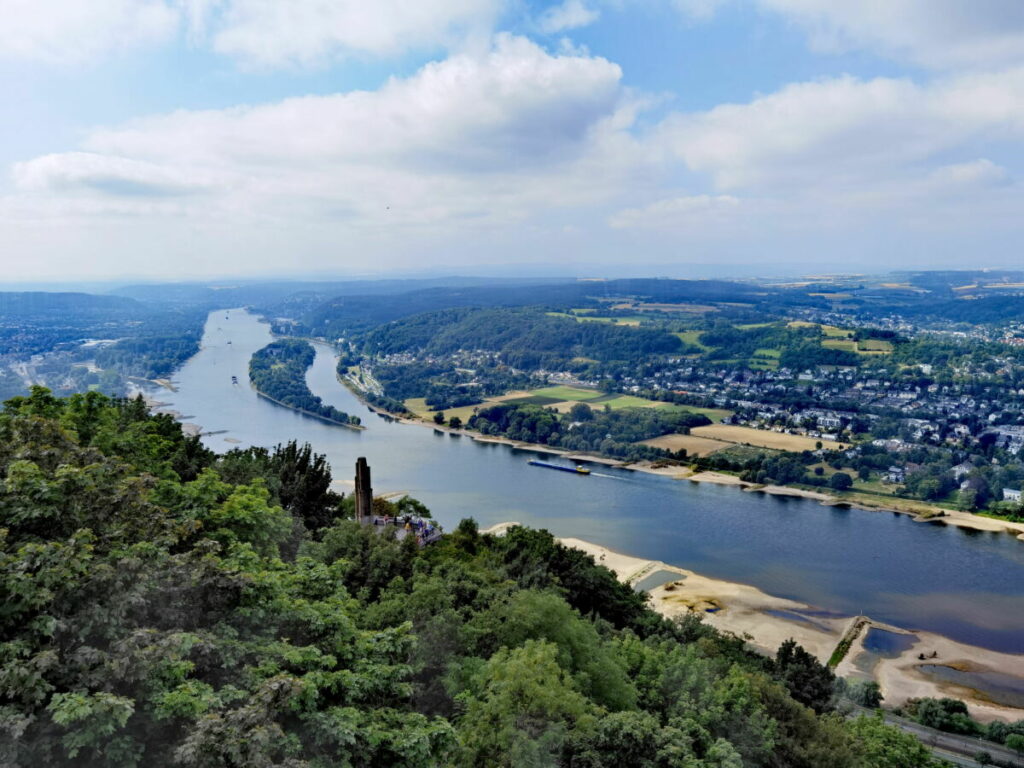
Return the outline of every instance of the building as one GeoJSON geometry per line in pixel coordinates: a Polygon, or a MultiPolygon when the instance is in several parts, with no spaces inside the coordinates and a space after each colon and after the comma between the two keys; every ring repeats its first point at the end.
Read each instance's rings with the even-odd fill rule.
{"type": "Polygon", "coordinates": [[[1018,489],[1003,488],[1002,491],[1004,501],[1019,503],[1022,499],[1022,491],[1018,489]]]}
{"type": "Polygon", "coordinates": [[[372,520],[372,499],[373,499],[369,467],[365,457],[359,457],[356,462],[355,487],[355,512],[356,520],[361,522],[372,520]]]}

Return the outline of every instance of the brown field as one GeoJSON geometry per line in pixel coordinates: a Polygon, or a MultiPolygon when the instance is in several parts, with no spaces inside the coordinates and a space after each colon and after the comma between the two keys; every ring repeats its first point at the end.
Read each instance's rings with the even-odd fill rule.
{"type": "Polygon", "coordinates": [[[729,447],[730,443],[705,437],[700,437],[695,435],[675,434],[671,434],[643,441],[642,444],[665,449],[671,451],[686,450],[689,457],[700,457],[709,455],[721,449],[729,447]]]}
{"type": "MultiPolygon", "coordinates": [[[[746,444],[772,449],[796,452],[807,450],[815,450],[818,439],[797,435],[793,435],[733,425],[716,424],[692,429],[692,435],[733,443],[746,444]]],[[[833,441],[821,440],[822,446],[827,449],[837,449],[841,444],[833,441]]]]}

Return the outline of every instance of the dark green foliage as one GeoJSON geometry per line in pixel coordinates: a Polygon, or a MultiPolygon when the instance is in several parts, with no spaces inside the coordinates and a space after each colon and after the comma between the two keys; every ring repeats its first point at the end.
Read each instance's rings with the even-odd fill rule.
{"type": "Polygon", "coordinates": [[[323,403],[321,398],[311,392],[306,382],[305,376],[315,357],[315,350],[308,342],[298,339],[281,339],[270,344],[256,352],[251,358],[249,366],[249,379],[259,392],[287,406],[301,410],[334,422],[358,424],[359,418],[345,413],[332,406],[323,403]]]}
{"type": "MultiPolygon", "coordinates": [[[[336,509],[328,467],[304,445],[232,452],[221,458],[191,448],[173,421],[148,415],[142,401],[113,401],[98,395],[59,400],[38,389],[0,413],[0,764],[14,768],[49,766],[309,767],[554,766],[683,768],[890,768],[933,765],[914,740],[877,722],[821,717],[793,699],[771,673],[771,664],[691,617],[671,623],[648,610],[643,599],[586,554],[562,546],[547,532],[513,528],[504,538],[481,534],[470,519],[430,548],[353,521],[318,517],[336,509]],[[302,531],[320,519],[327,524],[315,539],[302,531]]],[[[784,683],[816,703],[820,678],[799,648],[790,646],[776,666],[784,683]]],[[[426,514],[420,503],[379,501],[392,513],[426,514]]]]}
{"type": "Polygon", "coordinates": [[[98,367],[115,369],[126,375],[152,379],[169,375],[199,350],[201,324],[197,326],[180,334],[165,336],[149,336],[123,340],[97,351],[95,359],[98,367]]]}
{"type": "Polygon", "coordinates": [[[794,699],[820,713],[830,708],[834,691],[835,677],[831,669],[822,664],[793,640],[788,640],[779,647],[775,661],[775,671],[780,680],[784,683],[794,699]]]}
{"type": "Polygon", "coordinates": [[[850,489],[853,485],[853,481],[850,475],[844,472],[837,472],[829,478],[829,485],[832,489],[842,491],[850,489]]]}
{"type": "Polygon", "coordinates": [[[549,316],[542,311],[501,309],[452,309],[413,317],[386,325],[366,335],[363,347],[371,354],[383,354],[418,351],[426,355],[444,355],[460,350],[483,350],[495,353],[502,362],[519,369],[534,370],[541,368],[555,369],[566,366],[573,358],[584,357],[604,361],[637,361],[653,354],[680,352],[683,346],[678,338],[664,331],[620,326],[606,323],[580,323],[570,318],[549,316]]]}
{"type": "Polygon", "coordinates": [[[982,727],[970,717],[966,705],[961,701],[949,698],[936,699],[932,698],[922,698],[920,699],[910,699],[904,706],[905,713],[913,719],[925,726],[952,733],[968,735],[981,735],[982,727]]]}
{"type": "Polygon", "coordinates": [[[481,409],[468,420],[467,426],[489,435],[501,435],[526,442],[546,444],[565,448],[575,451],[588,451],[635,460],[647,458],[663,458],[668,454],[663,450],[635,443],[642,440],[674,432],[687,432],[693,427],[711,424],[710,420],[704,415],[649,408],[610,410],[595,410],[584,404],[575,407],[565,415],[536,405],[504,403],[481,409]]]}
{"type": "Polygon", "coordinates": [[[224,455],[218,465],[218,471],[227,482],[238,484],[250,483],[258,478],[264,482],[279,504],[303,522],[306,529],[312,531],[329,526],[339,515],[342,496],[330,490],[332,477],[325,456],[314,453],[308,443],[300,446],[294,440],[286,444],[276,446],[272,451],[259,447],[233,450],[224,455]]]}

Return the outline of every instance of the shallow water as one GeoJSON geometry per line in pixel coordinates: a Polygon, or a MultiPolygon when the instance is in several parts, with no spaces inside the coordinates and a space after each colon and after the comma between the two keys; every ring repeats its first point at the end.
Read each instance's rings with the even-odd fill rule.
{"type": "Polygon", "coordinates": [[[659,569],[648,575],[633,585],[634,590],[638,592],[650,591],[670,582],[684,580],[685,576],[681,574],[670,571],[659,569]]]}
{"type": "Polygon", "coordinates": [[[995,703],[1013,707],[1024,708],[1024,679],[993,671],[965,671],[942,665],[923,664],[916,667],[921,673],[935,680],[983,692],[986,697],[995,703]]]}
{"type": "Polygon", "coordinates": [[[618,551],[683,567],[711,577],[755,585],[766,592],[808,603],[832,614],[864,614],[893,625],[933,631],[961,641],[1010,652],[1024,652],[1024,614],[1019,585],[1024,583],[1024,545],[1010,536],[919,524],[901,514],[826,507],[805,499],[740,492],[737,488],[685,481],[593,465],[594,475],[580,476],[527,465],[538,454],[498,444],[489,444],[375,416],[336,380],[332,349],[320,343],[307,379],[314,392],[342,410],[360,415],[368,429],[360,432],[326,424],[262,400],[247,385],[249,356],[271,340],[268,326],[242,310],[211,313],[201,351],[174,376],[179,391],[153,390],[152,394],[172,409],[189,414],[207,431],[227,430],[203,440],[219,452],[246,445],[269,446],[292,439],[307,441],[329,458],[337,479],[350,482],[356,457],[366,456],[372,468],[374,492],[406,491],[425,502],[448,529],[470,515],[483,527],[510,520],[548,529],[558,536],[576,536],[618,551]]]}
{"type": "Polygon", "coordinates": [[[909,649],[918,641],[917,636],[893,632],[875,627],[870,627],[863,642],[863,647],[865,651],[884,658],[896,658],[909,649]]]}

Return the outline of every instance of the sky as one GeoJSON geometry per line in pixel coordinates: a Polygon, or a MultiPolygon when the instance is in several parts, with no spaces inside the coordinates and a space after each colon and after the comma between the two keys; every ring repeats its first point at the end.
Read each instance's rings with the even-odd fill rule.
{"type": "Polygon", "coordinates": [[[1024,0],[213,0],[0,0],[0,260],[3,281],[141,280],[445,274],[705,277],[1024,266],[1024,0]]]}

